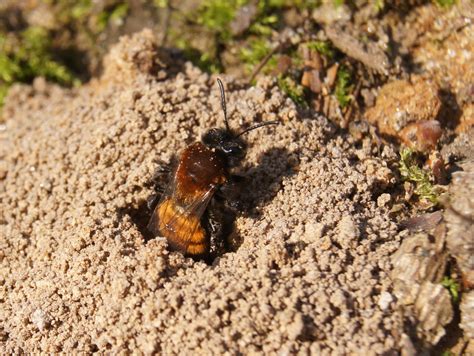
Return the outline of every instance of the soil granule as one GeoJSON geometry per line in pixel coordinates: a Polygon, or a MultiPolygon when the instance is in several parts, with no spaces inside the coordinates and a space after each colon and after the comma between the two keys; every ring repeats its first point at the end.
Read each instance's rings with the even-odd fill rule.
{"type": "Polygon", "coordinates": [[[14,86],[3,109],[6,120],[1,132],[0,200],[0,350],[4,353],[122,351],[211,354],[290,353],[314,354],[343,353],[376,354],[412,345],[404,330],[404,319],[392,292],[390,255],[398,248],[402,235],[389,216],[391,197],[386,191],[394,181],[384,161],[395,155],[387,145],[378,158],[366,147],[357,147],[349,136],[339,133],[329,121],[313,112],[298,112],[292,102],[281,93],[272,78],[262,78],[255,87],[246,88],[226,76],[228,110],[232,127],[247,127],[257,121],[280,119],[281,124],[248,133],[249,148],[246,161],[239,171],[249,180],[241,199],[251,208],[234,223],[241,244],[236,250],[217,258],[211,266],[168,251],[165,238],[146,238],[146,198],[154,191],[149,183],[159,160],[166,161],[210,128],[224,126],[216,80],[188,63],[173,71],[180,64],[158,56],[150,31],[123,38],[106,59],[104,76],[78,89],[66,90],[38,80],[31,86],[14,86]]]}

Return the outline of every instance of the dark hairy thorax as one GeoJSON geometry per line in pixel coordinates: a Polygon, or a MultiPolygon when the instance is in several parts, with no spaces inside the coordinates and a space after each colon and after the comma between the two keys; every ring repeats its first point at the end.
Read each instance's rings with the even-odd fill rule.
{"type": "Polygon", "coordinates": [[[220,152],[210,148],[199,142],[197,142],[185,148],[180,157],[176,173],[176,186],[178,198],[184,202],[192,200],[206,192],[214,186],[221,185],[227,181],[228,174],[227,169],[227,158],[220,152]]]}

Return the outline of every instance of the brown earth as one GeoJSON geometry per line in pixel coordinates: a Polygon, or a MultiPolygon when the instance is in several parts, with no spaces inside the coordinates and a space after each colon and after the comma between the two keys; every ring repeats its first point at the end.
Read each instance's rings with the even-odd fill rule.
{"type": "Polygon", "coordinates": [[[207,354],[263,352],[378,353],[412,347],[403,313],[392,293],[390,255],[397,250],[403,235],[389,216],[391,197],[385,192],[394,181],[385,161],[397,158],[390,146],[383,146],[380,158],[373,156],[367,147],[357,148],[350,137],[339,133],[326,119],[313,112],[299,113],[292,102],[280,93],[274,80],[263,78],[256,87],[246,88],[226,77],[229,115],[233,126],[244,126],[258,120],[281,120],[281,125],[248,133],[250,148],[242,172],[250,181],[241,198],[253,208],[236,220],[236,230],[242,242],[236,252],[229,252],[208,265],[185,258],[178,252],[168,252],[164,238],[145,238],[143,226],[146,221],[145,199],[153,191],[148,183],[159,160],[166,160],[211,127],[223,125],[216,80],[189,64],[180,67],[164,54],[157,56],[151,33],[147,31],[121,41],[106,59],[104,77],[76,90],[61,89],[38,79],[33,86],[16,86],[10,93],[4,111],[6,122],[1,133],[3,164],[1,168],[0,256],[0,349],[4,352],[132,351],[172,353],[191,351],[207,354]]]}

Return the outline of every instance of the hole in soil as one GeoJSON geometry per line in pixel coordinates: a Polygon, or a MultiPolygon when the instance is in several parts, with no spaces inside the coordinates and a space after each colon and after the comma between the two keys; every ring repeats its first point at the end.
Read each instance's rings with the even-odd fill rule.
{"type": "Polygon", "coordinates": [[[143,201],[137,208],[133,208],[123,209],[120,214],[125,214],[129,216],[133,222],[144,238],[146,243],[147,242],[155,237],[148,229],[147,226],[151,217],[153,211],[148,209],[147,202],[143,201]]]}
{"type": "MultiPolygon", "coordinates": [[[[209,204],[202,218],[202,225],[210,237],[210,256],[203,259],[210,264],[217,258],[228,252],[235,252],[243,242],[243,238],[239,234],[234,225],[235,219],[238,215],[237,211],[244,215],[254,217],[252,213],[256,205],[263,205],[269,202],[279,192],[284,177],[294,174],[293,165],[289,162],[296,159],[284,148],[274,148],[262,154],[257,165],[249,169],[236,195],[236,202],[232,202],[234,195],[216,194],[209,204]],[[214,216],[215,222],[210,224],[210,215],[214,216]],[[213,230],[218,232],[211,233],[213,230]]],[[[143,201],[136,207],[120,208],[120,215],[128,215],[147,242],[156,237],[147,228],[154,209],[149,209],[147,201],[143,201]]],[[[155,205],[160,201],[156,198],[155,205]]],[[[153,186],[152,182],[146,186],[153,186]]]]}

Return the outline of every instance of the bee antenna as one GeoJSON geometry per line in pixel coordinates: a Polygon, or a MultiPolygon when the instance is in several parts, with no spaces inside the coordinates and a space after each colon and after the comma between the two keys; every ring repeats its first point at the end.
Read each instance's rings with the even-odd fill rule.
{"type": "Polygon", "coordinates": [[[224,87],[222,81],[218,77],[217,80],[219,86],[221,97],[221,106],[224,113],[224,117],[226,129],[229,133],[230,131],[230,127],[228,122],[227,115],[226,103],[224,87]]]}
{"type": "Polygon", "coordinates": [[[275,125],[281,123],[278,121],[265,121],[267,122],[263,122],[250,127],[244,130],[234,137],[236,137],[236,138],[248,132],[261,127],[271,125],[275,125]]]}

